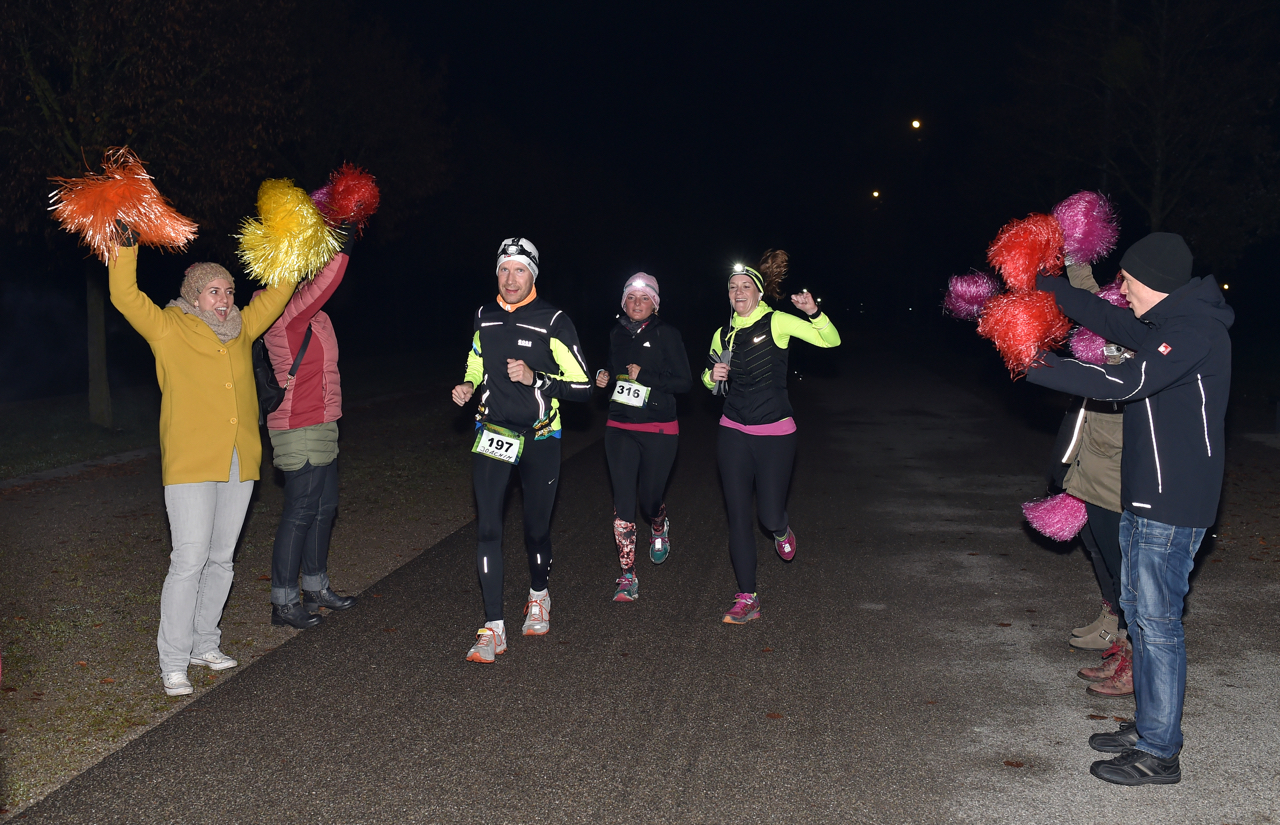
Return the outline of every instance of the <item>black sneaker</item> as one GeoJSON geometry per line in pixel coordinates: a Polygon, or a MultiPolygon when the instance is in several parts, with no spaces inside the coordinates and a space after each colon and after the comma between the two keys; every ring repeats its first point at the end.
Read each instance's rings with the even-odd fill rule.
{"type": "Polygon", "coordinates": [[[1104,753],[1122,753],[1135,747],[1139,738],[1135,722],[1124,722],[1117,731],[1092,734],[1088,741],[1089,746],[1096,751],[1104,753]]]}
{"type": "Polygon", "coordinates": [[[1110,783],[1128,786],[1134,786],[1150,784],[1175,784],[1181,780],[1179,757],[1162,758],[1138,749],[1130,749],[1112,759],[1093,762],[1089,772],[1096,777],[1110,783]]]}

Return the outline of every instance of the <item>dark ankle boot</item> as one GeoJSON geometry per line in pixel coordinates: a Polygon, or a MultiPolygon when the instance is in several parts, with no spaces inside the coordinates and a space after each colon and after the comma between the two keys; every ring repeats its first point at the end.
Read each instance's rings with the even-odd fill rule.
{"type": "Polygon", "coordinates": [[[315,613],[322,607],[332,610],[345,610],[354,606],[358,599],[353,596],[339,596],[328,587],[319,591],[303,591],[303,606],[308,612],[315,613]]]}
{"type": "Polygon", "coordinates": [[[305,629],[313,627],[322,622],[322,617],[318,615],[313,615],[305,610],[300,602],[296,602],[286,605],[273,604],[271,623],[277,626],[290,626],[297,629],[305,629]]]}

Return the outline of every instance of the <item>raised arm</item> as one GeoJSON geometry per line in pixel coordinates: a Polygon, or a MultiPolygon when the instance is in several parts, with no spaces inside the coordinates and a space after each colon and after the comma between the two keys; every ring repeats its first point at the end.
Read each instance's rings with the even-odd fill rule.
{"type": "Polygon", "coordinates": [[[775,342],[780,347],[787,347],[791,338],[794,337],[821,348],[837,347],[841,342],[838,332],[825,313],[821,313],[812,320],[800,318],[785,312],[776,311],[772,313],[771,328],[775,342]]]}
{"type": "Polygon", "coordinates": [[[161,308],[138,288],[136,274],[138,254],[138,246],[119,247],[116,257],[108,264],[110,297],[112,303],[140,335],[149,342],[160,339],[170,331],[170,322],[161,308]]]}
{"type": "Polygon", "coordinates": [[[1058,307],[1072,320],[1105,339],[1133,350],[1140,349],[1150,329],[1135,316],[1130,309],[1117,307],[1085,290],[1074,287],[1067,280],[1057,276],[1042,276],[1037,276],[1037,287],[1054,294],[1058,307]]]}
{"type": "Polygon", "coordinates": [[[560,372],[556,374],[537,372],[534,377],[537,388],[555,398],[572,401],[585,401],[590,399],[592,383],[588,376],[587,366],[582,356],[576,329],[569,318],[561,312],[552,321],[550,346],[560,372]]]}

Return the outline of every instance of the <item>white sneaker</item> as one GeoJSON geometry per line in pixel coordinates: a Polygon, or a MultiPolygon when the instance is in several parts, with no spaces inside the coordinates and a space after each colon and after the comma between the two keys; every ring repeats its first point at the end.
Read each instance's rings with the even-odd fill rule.
{"type": "Polygon", "coordinates": [[[190,659],[190,664],[207,667],[214,671],[218,671],[232,668],[238,665],[237,661],[216,648],[200,655],[193,655],[190,659]]]}
{"type": "Polygon", "coordinates": [[[523,626],[523,635],[543,635],[549,632],[551,601],[548,591],[544,591],[542,596],[537,596],[531,591],[524,612],[526,616],[523,626]]]}
{"type": "Polygon", "coordinates": [[[467,661],[486,663],[494,663],[496,655],[505,653],[506,647],[505,633],[488,627],[482,627],[477,632],[476,642],[468,652],[467,661]]]}
{"type": "Polygon", "coordinates": [[[185,672],[173,672],[162,674],[162,680],[165,692],[169,696],[175,696],[188,695],[193,692],[193,687],[185,672]]]}

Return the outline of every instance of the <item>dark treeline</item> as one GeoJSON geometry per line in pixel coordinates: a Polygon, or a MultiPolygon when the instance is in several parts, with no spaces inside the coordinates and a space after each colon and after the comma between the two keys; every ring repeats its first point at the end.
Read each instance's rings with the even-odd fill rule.
{"type": "MultiPolygon", "coordinates": [[[[921,6],[832,13],[738,3],[732,15],[692,8],[679,12],[475,9],[459,5],[269,1],[213,14],[197,4],[130,0],[108,22],[83,0],[14,0],[5,16],[0,103],[11,122],[0,134],[10,187],[3,197],[0,280],[6,316],[0,400],[81,391],[86,387],[86,282],[82,251],[46,217],[47,175],[79,173],[109,145],[132,144],[178,208],[201,222],[202,238],[186,256],[145,253],[141,285],[160,303],[175,295],[181,271],[193,259],[234,263],[234,232],[262,178],[281,175],[312,189],[341,161],[358,162],[379,177],[385,199],[331,308],[347,355],[462,361],[474,306],[493,297],[492,256],[501,237],[523,233],[543,252],[539,291],[571,312],[596,362],[626,275],[643,268],[663,283],[663,313],[682,328],[694,353],[725,318],[725,267],[779,246],[792,252],[792,288],[809,287],[850,333],[911,346],[936,340],[946,275],[984,264],[985,246],[1005,220],[1041,210],[1081,188],[1101,189],[1117,200],[1123,219],[1122,246],[1155,227],[1187,233],[1202,269],[1230,278],[1237,307],[1277,297],[1270,268],[1279,213],[1275,178],[1276,19],[1268,4],[1140,0],[942,10],[921,6]]],[[[104,339],[113,381],[151,380],[147,348],[108,306],[104,339]]],[[[1249,335],[1247,306],[1235,334],[1249,335]]]]}

